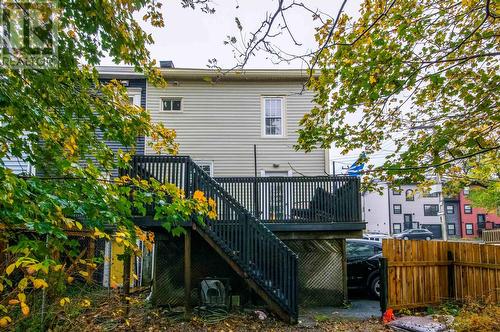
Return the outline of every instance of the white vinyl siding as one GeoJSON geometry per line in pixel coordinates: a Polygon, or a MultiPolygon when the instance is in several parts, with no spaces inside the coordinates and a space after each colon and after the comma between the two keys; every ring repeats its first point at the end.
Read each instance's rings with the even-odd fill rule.
{"type": "MultiPolygon", "coordinates": [[[[210,83],[199,81],[180,81],[178,85],[170,85],[166,88],[158,88],[148,84],[147,109],[151,115],[152,121],[162,123],[168,128],[175,129],[177,134],[176,142],[179,143],[179,155],[188,155],[195,160],[212,160],[215,167],[213,171],[215,177],[234,176],[253,176],[255,171],[254,166],[253,145],[257,146],[257,172],[264,170],[283,171],[294,170],[294,175],[325,175],[325,150],[316,149],[309,153],[294,150],[294,146],[297,142],[299,123],[304,114],[312,109],[312,92],[308,91],[298,94],[302,88],[301,82],[243,82],[239,81],[210,83]],[[283,130],[283,137],[275,137],[271,139],[262,136],[262,108],[263,96],[285,96],[286,106],[283,130]],[[182,113],[161,111],[161,98],[174,98],[182,96],[182,113]]],[[[146,155],[155,153],[146,143],[146,155]]]]}

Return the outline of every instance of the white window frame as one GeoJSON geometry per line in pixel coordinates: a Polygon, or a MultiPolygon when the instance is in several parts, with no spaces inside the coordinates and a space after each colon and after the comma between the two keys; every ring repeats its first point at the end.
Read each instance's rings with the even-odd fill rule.
{"type": "Polygon", "coordinates": [[[214,171],[214,163],[213,161],[203,160],[199,160],[194,162],[201,168],[204,166],[209,166],[210,168],[209,176],[213,177],[214,171]]]}
{"type": "Polygon", "coordinates": [[[133,105],[141,107],[141,97],[142,89],[140,88],[129,88],[128,87],[127,92],[128,97],[132,97],[133,99],[133,105]]]}
{"type": "Polygon", "coordinates": [[[286,171],[287,175],[285,176],[292,177],[293,175],[293,171],[291,170],[282,170],[284,171],[276,170],[261,170],[260,173],[261,177],[272,177],[273,175],[273,173],[285,173],[286,171]]]}
{"type": "Polygon", "coordinates": [[[182,113],[184,110],[184,104],[183,97],[175,96],[161,96],[160,99],[159,108],[160,112],[169,113],[182,113]],[[180,100],[181,105],[180,106],[180,110],[164,110],[163,107],[163,101],[165,100],[180,100]]]}
{"type": "Polygon", "coordinates": [[[282,95],[265,95],[261,97],[261,128],[262,126],[261,135],[264,138],[282,138],[286,137],[286,97],[282,95]],[[282,118],[281,125],[281,135],[276,135],[266,134],[266,124],[265,103],[266,99],[281,99],[281,120],[282,118]]]}
{"type": "Polygon", "coordinates": [[[474,228],[472,223],[466,223],[465,226],[465,231],[466,235],[474,235],[474,228]],[[470,234],[469,232],[470,230],[470,234]]]}
{"type": "Polygon", "coordinates": [[[447,235],[456,235],[456,225],[453,223],[447,223],[447,235]],[[452,230],[453,232],[451,233],[450,231],[452,230]],[[451,228],[449,227],[452,226],[451,228]]]}

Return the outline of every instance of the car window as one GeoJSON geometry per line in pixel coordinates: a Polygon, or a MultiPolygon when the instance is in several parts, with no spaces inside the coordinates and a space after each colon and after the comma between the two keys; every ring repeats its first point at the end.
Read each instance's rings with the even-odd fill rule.
{"type": "Polygon", "coordinates": [[[373,245],[364,243],[357,243],[349,242],[351,243],[347,243],[347,256],[350,258],[359,258],[370,257],[374,255],[375,254],[375,250],[373,245]]]}

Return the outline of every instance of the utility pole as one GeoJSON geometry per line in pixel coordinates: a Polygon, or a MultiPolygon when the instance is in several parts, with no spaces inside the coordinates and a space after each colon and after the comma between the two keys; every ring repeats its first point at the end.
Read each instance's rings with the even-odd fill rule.
{"type": "MultiPolygon", "coordinates": [[[[448,239],[447,229],[446,224],[445,213],[444,202],[444,198],[442,189],[443,185],[442,184],[442,180],[440,174],[436,171],[435,170],[436,180],[436,186],[438,187],[439,199],[439,208],[438,215],[439,215],[442,234],[443,241],[447,241],[448,239]]],[[[431,129],[435,134],[435,126],[431,125],[429,126],[424,125],[420,126],[415,126],[409,129],[412,130],[417,130],[419,129],[424,130],[431,129]]]]}
{"type": "Polygon", "coordinates": [[[440,220],[442,235],[443,240],[446,241],[448,240],[448,236],[447,231],[445,214],[444,201],[443,189],[442,180],[440,174],[436,173],[436,179],[437,185],[439,189],[439,212],[438,212],[440,220]]]}

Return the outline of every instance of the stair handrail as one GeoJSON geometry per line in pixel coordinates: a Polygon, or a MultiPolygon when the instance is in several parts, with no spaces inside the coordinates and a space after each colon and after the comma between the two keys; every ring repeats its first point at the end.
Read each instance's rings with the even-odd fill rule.
{"type": "MultiPolygon", "coordinates": [[[[238,220],[232,227],[240,225],[242,221],[247,236],[255,235],[252,239],[245,238],[242,250],[243,257],[238,256],[235,252],[236,247],[230,248],[231,240],[217,233],[217,221],[212,222],[207,219],[206,225],[199,225],[204,229],[209,231],[210,235],[216,239],[227,254],[236,257],[235,261],[247,274],[251,275],[260,286],[286,311],[296,320],[298,313],[297,288],[298,284],[297,277],[298,267],[297,262],[298,256],[260,221],[256,218],[240,203],[188,156],[133,156],[131,175],[144,175],[160,181],[161,174],[156,175],[149,170],[142,166],[141,163],[147,163],[167,161],[179,163],[185,163],[183,186],[187,197],[191,197],[196,190],[203,190],[207,197],[216,193],[219,197],[218,201],[222,201],[229,206],[219,208],[231,208],[244,220],[238,220]],[[272,246],[274,253],[278,255],[278,264],[283,261],[289,262],[291,266],[285,265],[285,271],[277,270],[270,271],[274,277],[265,280],[266,268],[262,268],[262,262],[257,262],[257,257],[252,256],[252,250],[262,251],[262,246],[257,249],[254,242],[257,237],[261,241],[267,241],[265,246],[272,246]],[[282,284],[274,285],[276,278],[277,273],[281,282],[289,281],[287,288],[282,284]],[[196,182],[201,180],[211,188],[198,188],[196,182]]],[[[270,268],[274,262],[267,261],[270,268]]],[[[158,170],[158,164],[152,171],[158,170]]]]}
{"type": "MultiPolygon", "coordinates": [[[[279,245],[280,249],[288,254],[293,261],[292,264],[293,272],[289,271],[292,276],[292,279],[296,279],[297,275],[297,263],[298,257],[295,253],[261,222],[257,219],[242,205],[234,198],[218,183],[209,175],[204,171],[193,161],[189,159],[190,169],[212,186],[224,199],[228,203],[241,212],[244,216],[244,222],[246,227],[260,228],[260,231],[263,232],[262,236],[267,236],[270,240],[279,245]]],[[[298,312],[297,294],[297,280],[292,280],[294,287],[293,294],[289,300],[290,302],[286,309],[294,316],[296,316],[298,312]]],[[[243,261],[239,261],[245,264],[241,267],[251,274],[251,263],[250,257],[244,257],[243,261]]],[[[269,289],[269,285],[263,284],[263,288],[269,289]]],[[[278,303],[283,302],[277,297],[276,299],[278,303]]],[[[190,189],[194,190],[199,189],[193,187],[190,189]]],[[[248,254],[247,250],[244,254],[248,254]]]]}

